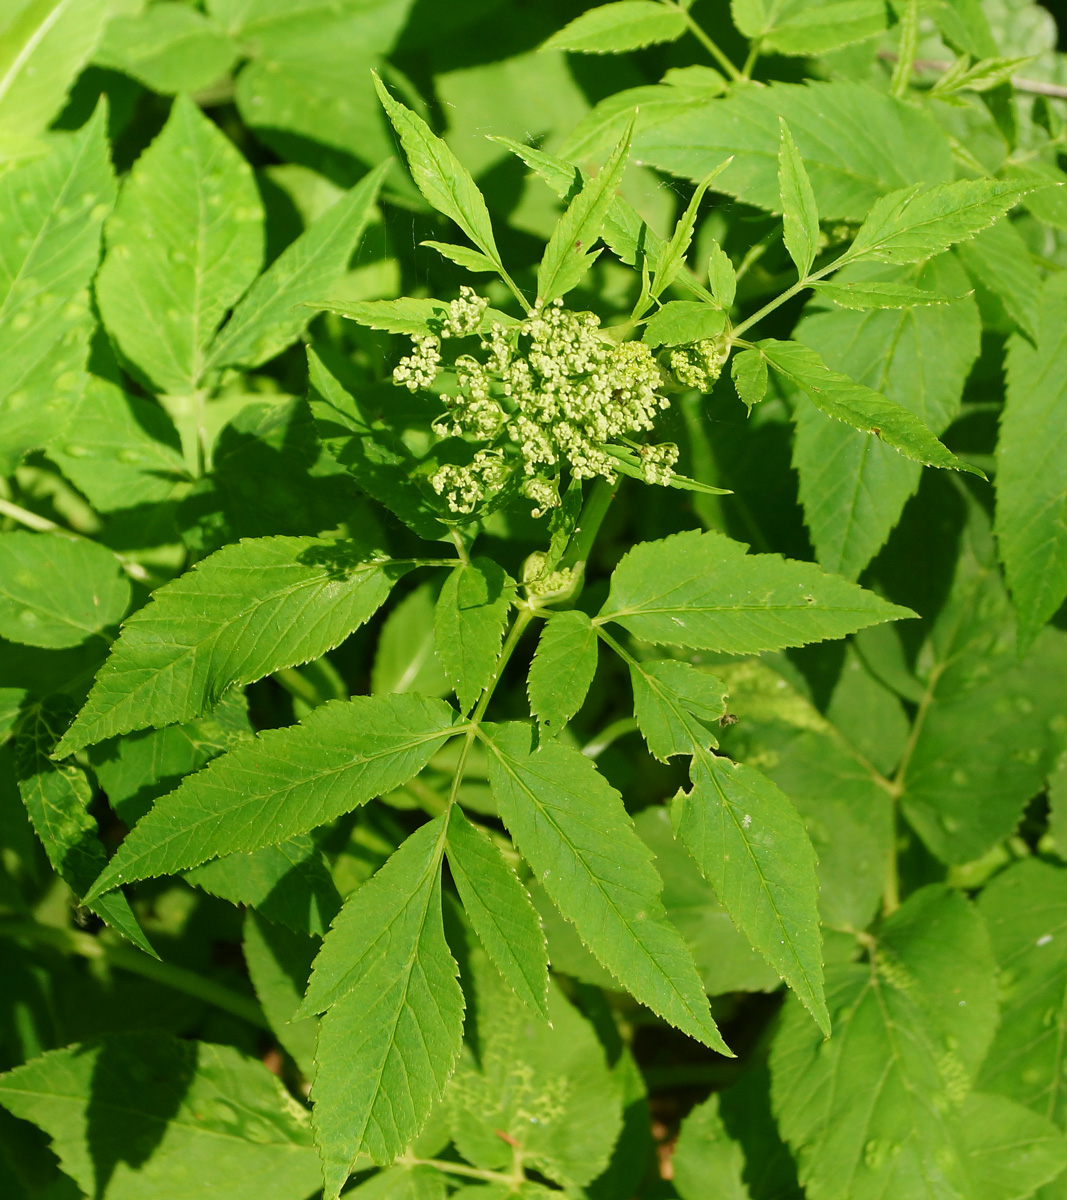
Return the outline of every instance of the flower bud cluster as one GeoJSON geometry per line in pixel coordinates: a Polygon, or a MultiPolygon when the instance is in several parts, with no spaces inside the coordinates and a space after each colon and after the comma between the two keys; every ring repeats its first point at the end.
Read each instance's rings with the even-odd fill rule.
{"type": "MultiPolygon", "coordinates": [[[[448,411],[434,424],[435,433],[487,443],[468,467],[442,466],[430,481],[437,492],[446,496],[452,512],[470,513],[515,470],[520,490],[535,503],[535,516],[559,504],[559,471],[566,466],[573,477],[615,479],[615,460],[601,447],[616,439],[651,430],[657,412],[670,404],[659,392],[664,378],[647,345],[639,342],[616,343],[605,337],[595,314],[568,312],[558,299],[549,305],[539,305],[522,321],[508,326],[494,321],[481,338],[482,359],[463,354],[455,360],[456,394],[442,396],[448,411]]],[[[440,342],[432,337],[413,337],[413,351],[394,370],[394,381],[415,390],[430,387],[440,370],[440,342]]],[[[449,305],[441,337],[468,336],[481,328],[487,303],[467,288],[449,305]]],[[[677,456],[677,447],[641,447],[646,480],[667,483],[677,456]]]]}
{"type": "Polygon", "coordinates": [[[719,376],[729,356],[730,348],[728,340],[721,337],[699,341],[691,345],[672,351],[670,358],[671,368],[679,382],[686,386],[703,391],[709,391],[719,376]]]}

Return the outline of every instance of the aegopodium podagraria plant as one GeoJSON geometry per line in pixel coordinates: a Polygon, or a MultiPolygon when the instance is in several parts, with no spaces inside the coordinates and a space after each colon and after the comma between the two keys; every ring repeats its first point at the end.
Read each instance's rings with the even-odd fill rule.
{"type": "Polygon", "coordinates": [[[561,16],[563,6],[354,4],[51,4],[0,16],[0,934],[0,1194],[22,1200],[375,1200],[648,1199],[1049,1200],[1063,1195],[1067,965],[1067,633],[1064,209],[1065,75],[1035,5],[731,4],[738,57],[707,36],[726,6],[630,0],[561,16]],[[520,39],[505,52],[488,35],[500,20],[520,39]]]}

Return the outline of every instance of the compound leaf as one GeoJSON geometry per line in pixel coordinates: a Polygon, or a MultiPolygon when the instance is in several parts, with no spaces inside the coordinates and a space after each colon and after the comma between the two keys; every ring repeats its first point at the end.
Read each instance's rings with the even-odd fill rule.
{"type": "Polygon", "coordinates": [[[445,702],[406,693],[329,702],[311,711],[298,726],[262,732],[257,738],[216,759],[159,801],[129,834],[92,891],[96,896],[122,882],[189,869],[219,856],[275,844],[311,830],[404,783],[418,772],[450,736],[455,713],[445,702]]]}
{"type": "Polygon", "coordinates": [[[590,619],[584,612],[576,609],[551,615],[543,627],[529,672],[527,688],[531,711],[541,725],[557,733],[580,709],[590,688],[597,666],[597,635],[590,619]]]}
{"type": "Polygon", "coordinates": [[[468,711],[491,680],[516,586],[503,569],[490,559],[477,558],[454,568],[444,583],[435,609],[434,632],[436,652],[447,677],[453,685],[463,711],[468,711]]]}
{"type": "Polygon", "coordinates": [[[374,80],[380,100],[401,141],[413,179],[420,191],[431,206],[455,222],[479,249],[496,264],[501,263],[488,211],[481,192],[467,168],[457,159],[445,142],[436,137],[420,117],[394,99],[375,74],[374,80]]]}
{"type": "Polygon", "coordinates": [[[652,864],[650,853],[638,837],[617,793],[581,752],[551,740],[532,752],[530,728],[518,724],[495,727],[488,742],[490,780],[502,819],[542,886],[596,957],[636,998],[689,1035],[723,1053],[729,1053],[713,1021],[692,958],[678,931],[666,918],[660,898],[662,884],[652,864]]]}
{"type": "Polygon", "coordinates": [[[606,218],[622,178],[628,156],[633,126],[632,122],[605,164],[594,177],[586,181],[556,224],[538,269],[538,301],[544,305],[563,296],[576,285],[589,269],[597,254],[592,248],[602,234],[606,218]]]}
{"type": "Polygon", "coordinates": [[[371,217],[382,182],[391,164],[388,159],[352,188],[284,250],[241,299],[211,347],[207,361],[208,369],[233,365],[254,367],[268,360],[297,339],[314,313],[304,307],[308,301],[320,300],[343,275],[371,217]]]}
{"type": "Polygon", "coordinates": [[[148,605],[126,622],[77,720],[62,742],[63,755],[115,734],[188,720],[214,705],[228,688],[253,681],[282,668],[313,660],[340,643],[378,609],[405,568],[374,559],[368,549],[357,543],[293,537],[249,539],[225,547],[157,591],[148,605]]]}
{"type": "Polygon", "coordinates": [[[107,253],[97,279],[97,296],[104,323],[126,357],[137,366],[160,392],[177,395],[194,393],[207,367],[207,353],[221,320],[255,278],[263,256],[263,210],[249,164],[229,140],[188,97],[179,96],[163,131],[134,164],[106,230],[107,253]]]}
{"type": "Polygon", "coordinates": [[[691,531],[636,546],[622,560],[612,576],[608,599],[594,623],[618,622],[636,637],[656,643],[739,654],[752,653],[841,637],[860,628],[913,614],[839,578],[824,574],[818,567],[769,554],[747,555],[745,546],[718,533],[691,531]]]}
{"type": "Polygon", "coordinates": [[[516,995],[527,1005],[547,1018],[548,963],[545,939],[536,910],[525,888],[485,831],[474,826],[455,806],[449,818],[447,834],[447,853],[450,870],[467,915],[487,954],[516,995]]]}
{"type": "Polygon", "coordinates": [[[113,553],[103,546],[90,541],[53,534],[16,531],[0,534],[0,634],[13,642],[52,648],[75,646],[120,621],[130,602],[130,586],[113,553]]]}
{"type": "MultiPolygon", "coordinates": [[[[803,318],[795,336],[816,351],[833,370],[874,389],[912,414],[934,434],[940,434],[959,412],[965,382],[979,352],[981,324],[975,300],[966,297],[954,303],[931,307],[817,312],[803,318]]],[[[921,466],[893,450],[877,435],[854,428],[811,405],[801,403],[795,411],[796,433],[793,460],[800,477],[800,495],[819,563],[826,569],[854,579],[887,539],[907,500],[919,485],[921,466]]],[[[964,286],[965,276],[957,263],[948,256],[924,268],[917,280],[949,290],[964,286]]],[[[866,276],[877,274],[870,288],[892,287],[893,278],[902,274],[901,267],[858,268],[866,276]]]]}
{"type": "Polygon", "coordinates": [[[441,859],[445,829],[443,815],[421,826],[368,882],[356,890],[344,905],[317,957],[300,1016],[326,1011],[320,1026],[316,1075],[312,1090],[314,1131],[323,1163],[326,1200],[336,1200],[358,1154],[367,1153],[376,1163],[390,1163],[420,1131],[434,1101],[439,1098],[460,1052],[464,1004],[455,961],[445,940],[441,912],[441,859]]]}

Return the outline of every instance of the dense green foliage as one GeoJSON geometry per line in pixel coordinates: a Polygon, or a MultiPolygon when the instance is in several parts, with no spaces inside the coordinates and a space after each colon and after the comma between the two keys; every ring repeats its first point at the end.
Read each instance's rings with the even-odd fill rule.
{"type": "Polygon", "coordinates": [[[1067,570],[1067,67],[1050,14],[1030,0],[540,0],[6,0],[0,25],[0,1185],[4,1200],[507,1200],[795,1200],[1063,1200],[1067,1195],[1067,570]]]}

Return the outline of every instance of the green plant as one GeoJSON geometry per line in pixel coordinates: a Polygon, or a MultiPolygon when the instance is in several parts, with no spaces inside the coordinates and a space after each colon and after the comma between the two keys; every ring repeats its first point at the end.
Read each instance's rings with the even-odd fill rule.
{"type": "Polygon", "coordinates": [[[732,2],[638,0],[587,8],[516,1],[299,0],[17,0],[0,19],[0,750],[0,1185],[19,1200],[528,1197],[1053,1200],[1066,1194],[1067,636],[1067,407],[1064,64],[1049,15],[1029,0],[732,2]]]}

